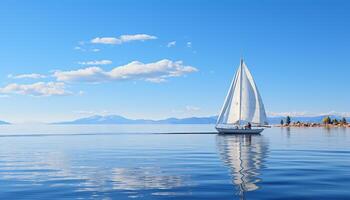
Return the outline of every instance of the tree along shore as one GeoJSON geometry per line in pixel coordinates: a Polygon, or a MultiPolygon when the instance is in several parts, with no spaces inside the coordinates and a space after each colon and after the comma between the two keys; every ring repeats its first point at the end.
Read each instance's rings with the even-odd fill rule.
{"type": "Polygon", "coordinates": [[[327,117],[323,118],[322,122],[318,123],[302,122],[298,121],[296,122],[292,122],[292,118],[289,116],[287,116],[284,121],[283,118],[278,126],[277,124],[277,127],[323,127],[330,128],[343,127],[350,128],[350,122],[349,124],[344,116],[341,120],[335,118],[333,119],[332,120],[330,116],[325,116],[327,117]]]}

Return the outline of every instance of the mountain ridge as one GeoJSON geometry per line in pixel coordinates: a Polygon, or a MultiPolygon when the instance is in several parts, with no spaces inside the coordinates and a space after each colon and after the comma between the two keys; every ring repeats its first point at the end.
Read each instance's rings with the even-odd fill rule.
{"type": "MultiPolygon", "coordinates": [[[[177,118],[171,117],[173,118],[168,118],[160,120],[142,119],[131,119],[118,115],[104,115],[106,116],[98,115],[94,115],[89,117],[81,118],[71,121],[57,122],[51,124],[63,124],[67,125],[82,124],[80,125],[87,124],[215,124],[217,120],[217,116],[199,117],[177,118]]],[[[296,121],[311,123],[321,123],[323,118],[329,115],[322,115],[318,116],[309,116],[291,117],[291,122],[298,122],[296,121]]],[[[273,125],[275,124],[279,124],[281,120],[285,120],[286,117],[278,116],[268,117],[269,124],[273,125]]],[[[337,119],[339,120],[343,117],[335,115],[330,115],[332,119],[337,119]]],[[[347,121],[350,121],[350,117],[346,117],[347,121]]]]}
{"type": "Polygon", "coordinates": [[[140,119],[129,119],[119,115],[108,115],[104,116],[100,115],[96,115],[88,117],[78,119],[71,121],[52,123],[55,124],[215,124],[216,122],[217,116],[204,117],[200,117],[178,118],[169,118],[160,120],[140,119]]]}
{"type": "Polygon", "coordinates": [[[10,125],[11,123],[4,121],[0,121],[0,125],[10,125]]]}

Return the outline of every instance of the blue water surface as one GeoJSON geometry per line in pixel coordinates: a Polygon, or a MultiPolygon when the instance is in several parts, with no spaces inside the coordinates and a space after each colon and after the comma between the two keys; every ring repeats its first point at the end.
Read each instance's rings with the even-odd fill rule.
{"type": "Polygon", "coordinates": [[[214,131],[212,126],[200,125],[98,126],[31,126],[0,126],[0,199],[141,199],[213,199],[217,200],[234,199],[350,199],[350,129],[340,128],[329,129],[319,128],[273,128],[265,130],[261,135],[245,135],[189,134],[154,134],[171,132],[184,133],[209,133],[214,131]]]}

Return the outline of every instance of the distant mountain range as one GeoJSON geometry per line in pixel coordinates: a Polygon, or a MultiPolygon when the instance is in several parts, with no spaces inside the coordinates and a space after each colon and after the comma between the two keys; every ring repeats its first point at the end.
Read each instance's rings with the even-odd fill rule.
{"type": "Polygon", "coordinates": [[[215,124],[216,122],[217,117],[216,116],[208,117],[196,117],[177,119],[179,118],[170,118],[162,120],[158,120],[136,119],[130,119],[117,115],[112,115],[104,116],[97,115],[89,117],[78,119],[73,121],[63,122],[53,123],[56,124],[215,124]]]}
{"type": "MultiPolygon", "coordinates": [[[[162,120],[158,120],[136,119],[130,119],[117,115],[110,115],[104,116],[97,115],[89,117],[79,119],[72,121],[54,123],[52,124],[215,124],[218,116],[202,117],[180,118],[169,118],[162,120]]],[[[327,116],[314,116],[310,117],[291,117],[292,122],[296,122],[298,121],[302,122],[315,123],[321,123],[323,118],[327,116]]],[[[285,117],[269,117],[268,120],[271,125],[275,124],[279,124],[282,119],[285,121],[285,117]]],[[[343,117],[340,116],[333,116],[329,116],[333,119],[335,118],[339,120],[343,117]]],[[[346,119],[350,122],[350,117],[346,119]]]]}
{"type": "Polygon", "coordinates": [[[0,121],[0,125],[9,125],[10,123],[4,121],[0,121]]]}

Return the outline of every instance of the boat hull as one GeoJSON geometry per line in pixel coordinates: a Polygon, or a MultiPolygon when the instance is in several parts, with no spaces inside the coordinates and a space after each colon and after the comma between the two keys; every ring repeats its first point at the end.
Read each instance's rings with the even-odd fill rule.
{"type": "Polygon", "coordinates": [[[226,128],[220,128],[216,127],[216,129],[219,133],[220,134],[260,134],[264,129],[260,128],[262,129],[242,129],[226,128]]]}

